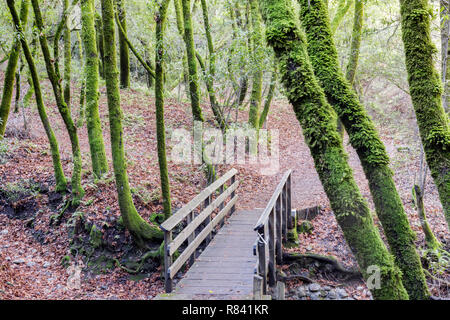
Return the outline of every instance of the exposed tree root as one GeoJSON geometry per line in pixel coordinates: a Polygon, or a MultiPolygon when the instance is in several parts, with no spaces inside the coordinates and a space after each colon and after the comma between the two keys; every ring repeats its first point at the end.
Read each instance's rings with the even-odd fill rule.
{"type": "MultiPolygon", "coordinates": [[[[336,271],[343,274],[348,278],[356,278],[361,277],[360,271],[355,269],[347,269],[335,258],[330,256],[326,256],[312,253],[303,254],[295,253],[288,253],[284,252],[283,255],[283,261],[288,262],[293,262],[297,263],[301,267],[306,267],[313,263],[317,261],[322,264],[331,266],[333,271],[336,271]]],[[[302,276],[307,281],[312,282],[312,280],[306,277],[299,275],[295,275],[292,279],[296,278],[300,279],[302,276]]]]}

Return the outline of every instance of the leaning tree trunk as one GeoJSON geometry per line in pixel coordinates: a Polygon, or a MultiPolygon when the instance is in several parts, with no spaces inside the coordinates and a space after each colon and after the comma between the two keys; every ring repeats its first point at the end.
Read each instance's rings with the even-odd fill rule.
{"type": "Polygon", "coordinates": [[[447,85],[447,81],[450,80],[450,68],[448,68],[449,58],[449,37],[450,37],[449,4],[448,0],[440,0],[440,5],[441,41],[441,75],[443,86],[443,94],[442,99],[444,110],[448,111],[448,96],[449,86],[447,85]]]}
{"type": "Polygon", "coordinates": [[[331,22],[331,30],[333,34],[334,34],[337,29],[348,11],[351,6],[355,0],[339,0],[338,7],[336,13],[331,22]]]}
{"type": "Polygon", "coordinates": [[[73,162],[73,169],[71,182],[72,190],[72,204],[75,206],[79,205],[84,193],[81,183],[81,177],[82,161],[77,132],[77,129],[71,115],[70,109],[69,109],[64,100],[62,88],[58,70],[53,63],[51,58],[46,36],[44,30],[44,26],[38,0],[32,0],[32,4],[35,16],[36,26],[40,32],[39,37],[40,42],[48,75],[52,86],[56,102],[56,104],[65,124],[71,142],[73,162]]]}
{"type": "Polygon", "coordinates": [[[111,145],[114,171],[119,204],[121,214],[124,223],[138,244],[143,245],[146,240],[150,240],[155,238],[162,239],[162,233],[158,228],[147,223],[138,213],[133,203],[126,168],[126,162],[123,142],[122,111],[120,107],[120,97],[115,44],[114,11],[113,0],[101,0],[102,10],[105,61],[105,77],[106,83],[110,125],[111,145]]]}
{"type": "MultiPolygon", "coordinates": [[[[49,141],[51,152],[54,170],[56,185],[55,192],[62,192],[66,190],[67,186],[66,179],[62,167],[59,150],[58,143],[52,129],[48,118],[43,100],[38,73],[31,53],[27,43],[24,37],[23,30],[18,15],[14,6],[14,0],[7,0],[7,4],[11,13],[16,31],[20,36],[20,41],[24,55],[27,61],[32,79],[33,83],[36,102],[39,115],[48,139],[49,141]]],[[[29,0],[23,0],[23,5],[29,5],[29,0]]]]}
{"type": "MultiPolygon", "coordinates": [[[[64,41],[64,100],[69,110],[71,106],[71,87],[70,89],[71,81],[71,34],[70,30],[67,17],[64,26],[64,33],[63,37],[64,41]]],[[[64,0],[64,9],[66,12],[69,8],[69,0],[64,0]]]]}
{"type": "Polygon", "coordinates": [[[349,60],[347,65],[346,74],[346,78],[351,85],[353,85],[358,64],[362,34],[362,30],[364,17],[364,0],[355,0],[354,16],[354,20],[351,45],[349,60]]]}
{"type": "Polygon", "coordinates": [[[429,5],[427,0],[400,0],[401,10],[402,35],[405,52],[405,58],[410,92],[427,161],[430,171],[438,190],[449,229],[450,227],[450,126],[448,117],[442,106],[442,87],[438,72],[435,69],[433,60],[435,49],[431,38],[429,5]]]}
{"type": "Polygon", "coordinates": [[[96,36],[98,56],[99,62],[99,72],[101,78],[104,79],[104,41],[103,32],[102,19],[100,15],[95,11],[95,22],[96,36]]]}
{"type": "Polygon", "coordinates": [[[305,37],[298,25],[293,8],[285,0],[260,0],[260,9],[266,24],[266,35],[267,41],[273,48],[278,59],[282,81],[286,89],[286,94],[293,107],[314,160],[316,168],[337,220],[344,234],[346,240],[355,255],[364,278],[369,281],[370,274],[368,268],[379,267],[381,286],[370,288],[375,299],[407,299],[408,296],[401,281],[401,273],[394,263],[393,257],[389,253],[382,240],[375,226],[367,203],[362,197],[354,179],[352,171],[347,162],[348,157],[345,152],[339,135],[336,130],[336,117],[314,75],[313,69],[307,53],[305,37]]]}
{"type": "MultiPolygon", "coordinates": [[[[130,88],[130,67],[129,52],[127,43],[124,37],[123,33],[119,32],[119,42],[120,64],[120,84],[122,88],[130,88]]],[[[126,18],[125,5],[124,0],[116,0],[116,7],[119,18],[121,24],[125,34],[127,33],[126,18]]]]}
{"type": "Polygon", "coordinates": [[[98,178],[102,177],[108,170],[108,164],[105,149],[99,113],[99,61],[96,42],[95,17],[95,13],[94,0],[81,0],[82,19],[82,38],[86,54],[85,67],[85,76],[86,120],[92,165],[94,175],[98,178]]]}
{"type": "Polygon", "coordinates": [[[192,21],[190,9],[191,0],[182,0],[182,7],[184,22],[184,37],[186,48],[188,64],[189,80],[189,84],[191,103],[192,112],[194,121],[204,121],[204,120],[200,106],[200,94],[198,82],[198,78],[197,67],[194,42],[192,21]]]}
{"type": "Polygon", "coordinates": [[[250,4],[250,13],[252,26],[251,39],[251,51],[252,59],[251,57],[253,72],[252,89],[250,98],[249,119],[249,123],[254,129],[259,130],[259,118],[262,95],[263,73],[263,63],[264,55],[262,25],[258,4],[258,0],[249,0],[250,4]]]}
{"type": "Polygon", "coordinates": [[[171,0],[163,0],[158,3],[159,11],[156,16],[156,39],[155,62],[155,96],[156,114],[157,136],[158,159],[160,170],[160,175],[162,194],[164,214],[165,219],[169,218],[171,214],[170,185],[167,166],[164,115],[164,29],[168,6],[169,6],[171,0]]]}
{"type": "Polygon", "coordinates": [[[389,167],[389,157],[373,123],[350,85],[346,80],[340,68],[337,53],[329,26],[328,13],[322,0],[298,0],[301,5],[300,18],[306,33],[308,44],[308,53],[315,73],[326,95],[327,99],[339,116],[348,133],[351,144],[358,154],[366,176],[369,182],[369,186],[376,209],[377,214],[381,222],[391,250],[395,258],[396,263],[403,272],[403,283],[411,299],[428,299],[430,295],[426,283],[419,256],[416,251],[415,242],[415,235],[411,229],[400,197],[394,184],[392,172],[389,167]]]}
{"type": "MultiPolygon", "coordinates": [[[[13,43],[9,56],[9,58],[5,75],[4,83],[0,108],[0,139],[2,139],[4,135],[6,128],[7,121],[9,116],[14,84],[15,75],[19,58],[20,50],[20,42],[17,38],[13,43]]],[[[29,0],[22,0],[20,13],[20,17],[21,25],[26,28],[29,4],[29,0]]]]}

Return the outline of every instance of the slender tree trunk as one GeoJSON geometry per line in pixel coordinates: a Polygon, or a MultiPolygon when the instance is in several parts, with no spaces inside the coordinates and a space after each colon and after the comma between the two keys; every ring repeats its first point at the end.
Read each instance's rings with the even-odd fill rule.
{"type": "Polygon", "coordinates": [[[200,106],[200,94],[198,82],[198,78],[197,67],[194,42],[192,21],[190,9],[191,0],[182,0],[182,7],[184,22],[184,38],[186,46],[187,57],[188,63],[189,79],[189,83],[191,103],[192,112],[194,121],[204,121],[204,120],[200,106]]]}
{"type": "Polygon", "coordinates": [[[114,171],[118,196],[119,205],[124,224],[133,236],[137,244],[144,245],[144,241],[156,238],[161,240],[162,234],[158,227],[152,226],[139,215],[133,203],[126,168],[126,164],[123,140],[122,113],[120,105],[120,96],[115,43],[114,13],[113,0],[101,0],[102,12],[103,31],[105,47],[104,56],[105,77],[106,83],[110,125],[111,145],[114,171]]]}
{"type": "Polygon", "coordinates": [[[92,166],[94,175],[98,178],[102,177],[108,170],[108,164],[105,149],[99,113],[99,72],[98,61],[99,61],[96,43],[95,28],[95,9],[93,0],[81,0],[82,20],[82,34],[84,46],[86,52],[85,71],[86,87],[85,85],[86,97],[86,122],[88,133],[92,166]]]}
{"type": "Polygon", "coordinates": [[[164,41],[164,31],[167,9],[170,3],[170,0],[163,0],[158,2],[159,10],[156,16],[156,39],[155,62],[155,95],[157,134],[158,156],[163,203],[164,213],[165,219],[169,218],[171,214],[170,185],[167,166],[165,133],[164,112],[164,41]]]}
{"type": "MultiPolygon", "coordinates": [[[[77,37],[79,56],[80,63],[83,70],[80,81],[80,85],[79,106],[79,115],[77,121],[77,127],[79,128],[83,127],[85,119],[85,105],[86,83],[86,69],[85,71],[86,66],[84,61],[83,48],[83,44],[80,33],[79,31],[76,32],[77,36],[77,37]]],[[[83,3],[80,4],[83,5],[83,3]]],[[[97,63],[98,65],[98,60],[97,63]]]]}
{"type": "Polygon", "coordinates": [[[351,85],[353,85],[358,64],[362,34],[362,30],[364,17],[364,0],[355,0],[355,5],[354,20],[351,46],[349,60],[347,65],[346,74],[346,78],[351,85]]]}
{"type": "MultiPolygon", "coordinates": [[[[119,42],[120,64],[120,84],[122,88],[130,88],[130,62],[128,46],[123,33],[119,32],[119,42]]],[[[116,6],[119,19],[125,34],[127,33],[125,4],[123,0],[116,0],[116,6]]]]}
{"type": "MultiPolygon", "coordinates": [[[[19,108],[21,93],[21,71],[23,66],[19,66],[16,71],[15,78],[16,89],[15,90],[15,100],[14,113],[18,113],[19,112],[19,108]]],[[[20,60],[20,50],[19,52],[19,62],[20,60]]]]}
{"type": "Polygon", "coordinates": [[[258,6],[258,0],[249,0],[250,4],[250,15],[252,23],[251,41],[252,45],[251,49],[253,74],[252,85],[252,89],[250,99],[249,120],[249,124],[258,131],[259,127],[259,116],[262,97],[263,69],[264,50],[263,45],[262,23],[258,6]]]}
{"type": "Polygon", "coordinates": [[[278,72],[276,66],[276,61],[272,72],[271,81],[266,99],[263,110],[260,117],[259,122],[259,128],[262,128],[263,126],[266,121],[271,104],[274,94],[277,82],[278,74],[277,75],[278,72]]]}
{"type": "Polygon", "coordinates": [[[102,19],[100,15],[96,12],[95,13],[95,21],[96,35],[97,47],[97,51],[99,55],[99,73],[101,78],[103,79],[105,78],[104,73],[104,43],[103,30],[102,19]]]}
{"type": "MultiPolygon", "coordinates": [[[[64,26],[64,36],[63,34],[64,40],[64,100],[66,104],[69,109],[71,108],[71,87],[70,89],[71,81],[71,33],[68,22],[67,17],[64,26]]],[[[69,8],[69,0],[64,0],[64,9],[66,12],[69,8]]]]}
{"type": "MultiPolygon", "coordinates": [[[[20,53],[20,41],[16,39],[13,43],[9,56],[7,67],[5,74],[4,84],[2,93],[2,97],[0,107],[0,140],[3,138],[6,128],[7,121],[9,116],[12,99],[15,75],[20,53]]],[[[29,4],[29,0],[22,0],[20,14],[20,20],[22,25],[26,28],[29,4]]]]}
{"type": "Polygon", "coordinates": [[[205,0],[201,0],[202,11],[204,24],[208,47],[209,57],[209,72],[206,72],[206,68],[204,68],[205,81],[209,95],[211,107],[215,118],[220,127],[224,132],[226,129],[226,123],[218,102],[216,98],[214,86],[214,81],[216,72],[216,68],[215,64],[216,60],[214,47],[211,33],[208,12],[208,8],[205,0]]]}
{"type": "Polygon", "coordinates": [[[58,77],[58,72],[51,59],[46,36],[44,30],[44,26],[38,0],[32,0],[32,4],[35,16],[36,25],[40,33],[39,38],[47,71],[53,90],[57,106],[66,127],[71,142],[73,162],[73,169],[71,182],[72,186],[72,197],[73,195],[72,203],[75,207],[78,205],[84,195],[84,191],[81,184],[81,175],[82,163],[81,154],[77,132],[77,129],[71,115],[70,109],[69,109],[64,100],[60,77],[58,77]]]}
{"type": "Polygon", "coordinates": [[[448,87],[447,83],[449,72],[448,64],[449,56],[449,48],[450,26],[449,5],[448,0],[440,0],[440,11],[441,33],[441,74],[444,91],[443,92],[442,102],[443,104],[444,110],[448,110],[448,99],[447,95],[448,87]]]}
{"type": "Polygon", "coordinates": [[[282,81],[286,89],[287,96],[293,107],[314,160],[316,168],[337,220],[344,234],[346,240],[355,255],[364,278],[369,281],[370,273],[369,268],[377,265],[380,275],[381,286],[370,288],[375,299],[407,299],[408,295],[401,282],[401,273],[395,265],[392,257],[385,246],[375,226],[366,201],[362,197],[354,179],[352,171],[347,162],[348,157],[344,150],[341,140],[336,130],[336,117],[315,77],[308,55],[306,45],[306,40],[296,20],[294,10],[285,0],[260,0],[260,9],[266,24],[266,36],[268,44],[273,47],[278,60],[282,81]]]}
{"type": "Polygon", "coordinates": [[[444,211],[448,226],[450,229],[450,126],[448,117],[442,106],[442,87],[439,75],[434,67],[433,60],[435,49],[431,38],[428,0],[400,0],[401,10],[402,35],[405,51],[405,56],[410,92],[428,165],[437,188],[444,211]]]}
{"type": "Polygon", "coordinates": [[[338,7],[336,13],[331,22],[331,32],[334,34],[337,29],[348,11],[351,6],[355,0],[339,0],[338,7]]]}
{"type": "Polygon", "coordinates": [[[389,167],[389,157],[373,123],[350,85],[345,79],[339,65],[338,56],[329,26],[328,13],[322,0],[299,0],[301,7],[300,15],[302,24],[307,36],[309,56],[316,75],[330,103],[339,116],[349,135],[350,142],[357,152],[367,178],[377,214],[381,222],[391,250],[403,274],[403,283],[411,299],[428,299],[430,295],[426,283],[419,256],[416,251],[415,242],[415,235],[411,229],[400,197],[394,184],[392,172],[389,167]]]}
{"type": "MultiPolygon", "coordinates": [[[[31,53],[27,43],[24,37],[23,30],[18,15],[14,6],[14,0],[7,0],[7,4],[11,13],[16,31],[20,36],[20,42],[26,59],[28,64],[33,82],[34,90],[38,112],[47,136],[50,145],[53,164],[56,184],[55,192],[64,192],[68,188],[62,167],[60,157],[58,143],[51,127],[49,119],[48,119],[43,100],[38,73],[31,53]]],[[[22,4],[28,6],[30,2],[27,0],[23,0],[22,4]]]]}

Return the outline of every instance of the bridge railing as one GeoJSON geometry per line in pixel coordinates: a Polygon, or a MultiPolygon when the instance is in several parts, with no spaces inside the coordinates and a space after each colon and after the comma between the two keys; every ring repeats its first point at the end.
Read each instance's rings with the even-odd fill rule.
{"type": "Polygon", "coordinates": [[[273,288],[276,284],[276,265],[282,263],[282,243],[286,241],[288,228],[291,230],[293,222],[291,218],[291,175],[292,171],[288,170],[283,176],[267,205],[254,228],[258,235],[253,251],[257,258],[255,269],[254,282],[254,287],[255,299],[260,295],[264,295],[268,294],[268,287],[273,288]]]}
{"type": "Polygon", "coordinates": [[[185,263],[190,259],[191,266],[196,257],[196,250],[204,240],[210,241],[212,238],[212,232],[219,223],[221,227],[226,216],[234,212],[237,199],[236,190],[240,182],[236,180],[237,169],[231,169],[227,173],[210,185],[183,207],[164,222],[160,227],[164,233],[164,257],[165,279],[165,289],[166,293],[171,293],[173,278],[185,263]],[[178,257],[174,259],[174,255],[180,247],[180,246],[187,241],[187,246],[184,250],[178,257]],[[195,209],[203,204],[203,208],[199,214],[195,216],[195,209]],[[196,235],[197,228],[203,224],[204,228],[196,235]],[[173,238],[174,229],[180,232],[173,238]],[[213,199],[213,197],[219,190],[219,194],[213,199]],[[180,224],[183,229],[180,231],[178,227],[180,224]],[[226,187],[226,183],[230,180],[230,184],[226,187]],[[212,218],[214,211],[217,214],[212,218]],[[181,223],[186,222],[185,226],[181,223]]]}

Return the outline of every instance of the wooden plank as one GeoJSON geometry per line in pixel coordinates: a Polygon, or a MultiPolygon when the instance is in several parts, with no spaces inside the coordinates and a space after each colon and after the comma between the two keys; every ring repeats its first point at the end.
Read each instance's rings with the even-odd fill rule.
{"type": "Polygon", "coordinates": [[[253,230],[257,230],[263,227],[265,223],[269,217],[271,211],[274,206],[277,199],[280,194],[285,183],[290,176],[292,171],[290,168],[283,176],[281,180],[277,186],[272,196],[263,212],[260,217],[253,230]]]}
{"type": "Polygon", "coordinates": [[[268,266],[268,282],[270,287],[274,287],[276,280],[276,267],[275,254],[276,230],[275,226],[276,220],[275,208],[273,208],[268,220],[268,225],[269,231],[268,242],[269,252],[268,261],[269,265],[268,266]]]}
{"type": "Polygon", "coordinates": [[[170,244],[170,254],[172,255],[182,244],[186,239],[188,239],[206,218],[211,215],[212,212],[222,204],[227,197],[235,190],[236,190],[240,182],[237,182],[228,189],[218,197],[206,208],[197,216],[195,217],[193,221],[186,226],[177,236],[170,244]]]}
{"type": "Polygon", "coordinates": [[[164,233],[164,262],[165,274],[164,272],[165,280],[165,289],[166,293],[170,293],[172,290],[172,278],[169,271],[169,268],[172,263],[172,257],[169,253],[169,250],[168,245],[172,239],[172,233],[171,231],[167,231],[165,232],[164,233]]]}
{"type": "Polygon", "coordinates": [[[276,202],[275,209],[276,220],[275,229],[275,239],[274,239],[276,242],[275,246],[276,252],[276,260],[277,264],[281,264],[282,262],[282,210],[281,212],[282,208],[281,209],[282,203],[282,198],[281,193],[276,202]]]}
{"type": "Polygon", "coordinates": [[[204,239],[208,236],[212,229],[219,221],[223,217],[228,213],[235,204],[237,200],[237,195],[232,200],[228,202],[224,209],[220,211],[212,221],[212,222],[205,227],[196,238],[183,252],[172,265],[169,269],[169,271],[172,278],[187,260],[189,256],[193,253],[204,239]]]}
{"type": "Polygon", "coordinates": [[[194,209],[198,206],[222,185],[231,178],[234,177],[237,172],[237,170],[233,168],[220,178],[206,188],[199,194],[187,204],[174,214],[162,224],[160,226],[161,230],[167,231],[171,230],[178,224],[194,209]]]}

